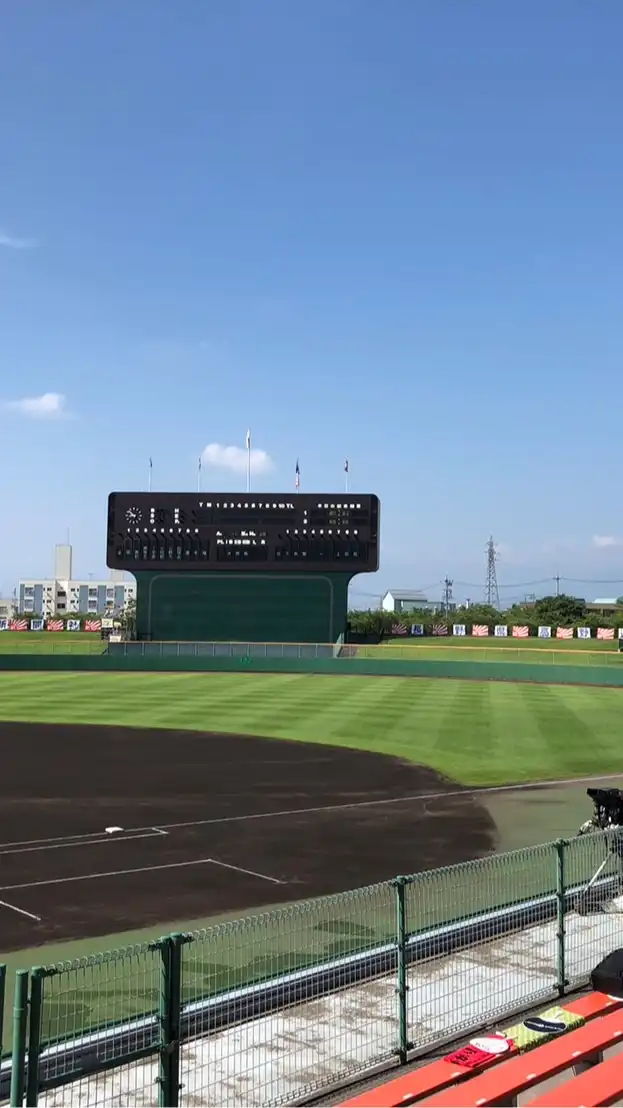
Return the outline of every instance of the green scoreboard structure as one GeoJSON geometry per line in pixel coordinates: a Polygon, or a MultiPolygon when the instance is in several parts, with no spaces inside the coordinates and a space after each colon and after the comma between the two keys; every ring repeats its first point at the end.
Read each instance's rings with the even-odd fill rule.
{"type": "Polygon", "coordinates": [[[112,492],[108,502],[107,566],[132,572],[137,582],[136,634],[139,639],[165,641],[332,643],[346,630],[348,585],[355,574],[379,569],[379,499],[372,494],[164,493],[112,492]]]}

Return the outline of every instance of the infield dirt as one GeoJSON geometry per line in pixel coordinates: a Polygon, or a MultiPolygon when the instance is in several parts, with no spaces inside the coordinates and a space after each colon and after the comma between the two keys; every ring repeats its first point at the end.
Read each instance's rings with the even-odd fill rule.
{"type": "Polygon", "coordinates": [[[396,876],[480,857],[497,848],[495,822],[478,797],[429,769],[393,758],[348,749],[230,734],[8,722],[0,725],[3,758],[0,789],[0,950],[132,930],[177,919],[193,919],[356,888],[396,876]],[[429,801],[415,803],[401,798],[434,794],[429,801]],[[123,830],[108,835],[111,825],[123,830]]]}

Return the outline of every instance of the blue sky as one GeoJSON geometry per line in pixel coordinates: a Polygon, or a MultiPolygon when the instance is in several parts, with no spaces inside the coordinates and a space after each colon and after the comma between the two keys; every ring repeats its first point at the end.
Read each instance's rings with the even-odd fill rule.
{"type": "Polygon", "coordinates": [[[342,489],[344,456],[349,457],[352,488],[379,493],[383,506],[381,573],[355,581],[355,593],[375,595],[387,587],[439,587],[448,572],[458,595],[474,596],[485,575],[484,547],[491,532],[500,545],[499,579],[506,597],[550,588],[523,586],[561,573],[582,596],[623,593],[623,520],[621,514],[621,337],[623,148],[621,142],[623,4],[618,0],[504,0],[129,0],[35,0],[6,7],[0,44],[1,149],[0,198],[0,464],[3,474],[0,591],[12,589],[17,577],[51,572],[53,544],[71,530],[77,573],[103,573],[106,497],[110,489],[145,488],[150,453],[155,489],[193,489],[199,453],[212,444],[203,469],[204,488],[243,488],[244,474],[208,466],[209,458],[237,464],[237,455],[213,447],[242,447],[248,426],[259,454],[255,488],[292,490],[297,456],[304,491],[342,489]]]}

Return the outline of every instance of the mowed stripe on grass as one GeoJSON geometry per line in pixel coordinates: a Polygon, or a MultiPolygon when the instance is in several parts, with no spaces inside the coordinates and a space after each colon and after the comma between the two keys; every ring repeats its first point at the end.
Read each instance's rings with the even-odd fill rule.
{"type": "Polygon", "coordinates": [[[237,732],[369,750],[424,763],[465,784],[482,785],[604,774],[620,770],[623,689],[399,678],[342,677],[290,674],[38,674],[8,673],[0,675],[0,719],[104,724],[237,732]]]}

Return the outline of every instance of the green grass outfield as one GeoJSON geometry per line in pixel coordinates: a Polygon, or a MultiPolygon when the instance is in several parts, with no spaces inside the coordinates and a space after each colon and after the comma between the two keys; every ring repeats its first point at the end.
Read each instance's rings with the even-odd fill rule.
{"type": "Polygon", "coordinates": [[[338,677],[294,674],[6,673],[0,675],[0,718],[33,721],[74,722],[237,732],[370,750],[422,762],[467,784],[486,785],[607,773],[621,768],[621,732],[623,728],[623,689],[404,678],[338,677]]]}
{"type": "Polygon", "coordinates": [[[394,639],[379,645],[363,645],[357,647],[357,657],[382,658],[393,658],[407,660],[470,661],[557,665],[623,665],[623,653],[618,652],[618,641],[541,639],[534,637],[526,639],[498,638],[492,636],[486,639],[467,637],[434,637],[414,640],[394,639]]]}
{"type": "MultiPolygon", "coordinates": [[[[0,718],[7,720],[92,723],[239,732],[376,751],[424,763],[468,785],[487,785],[620,772],[623,689],[422,679],[241,674],[86,674],[0,673],[0,718]]],[[[353,898],[332,899],[292,917],[282,913],[224,936],[214,935],[188,950],[185,995],[202,995],[373,944],[393,934],[392,893],[365,892],[353,898]]],[[[556,859],[550,847],[541,853],[489,860],[461,871],[464,876],[427,874],[409,896],[409,929],[415,929],[500,903],[553,889],[556,859]]],[[[126,987],[112,968],[72,971],[53,977],[54,1010],[68,1032],[153,1008],[153,979],[140,985],[137,976],[143,955],[127,962],[137,968],[126,987]]],[[[21,952],[7,959],[10,969],[76,957],[146,937],[143,932],[21,952]]],[[[587,841],[583,856],[568,868],[568,878],[590,876],[595,860],[587,841]]],[[[149,929],[148,935],[199,926],[211,921],[162,921],[162,927],[149,929]]],[[[388,878],[394,874],[388,857],[388,878]]]]}
{"type": "Polygon", "coordinates": [[[102,654],[107,644],[98,633],[90,632],[15,632],[7,631],[0,633],[0,654],[14,653],[37,654],[59,653],[68,654],[74,653],[83,654],[102,654]]]}

